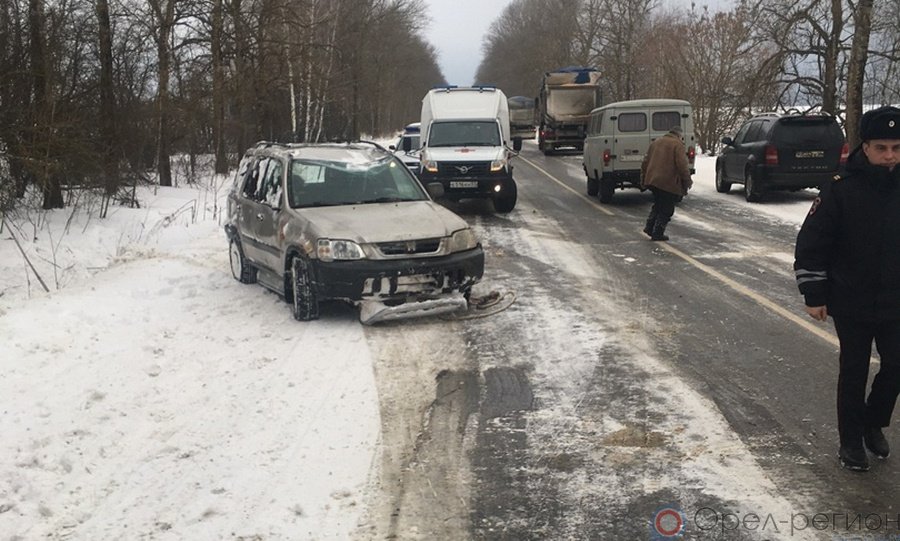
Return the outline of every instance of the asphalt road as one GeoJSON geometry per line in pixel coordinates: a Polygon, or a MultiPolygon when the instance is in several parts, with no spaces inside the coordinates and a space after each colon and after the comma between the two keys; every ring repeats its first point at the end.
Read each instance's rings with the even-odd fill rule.
{"type": "MultiPolygon", "coordinates": [[[[651,522],[669,507],[681,512],[684,539],[837,539],[848,535],[899,536],[900,464],[897,458],[875,462],[869,474],[854,474],[838,468],[835,405],[837,343],[830,326],[815,324],[804,315],[790,269],[796,230],[745,205],[723,204],[725,196],[690,196],[681,203],[669,228],[670,243],[652,243],[640,231],[651,201],[650,193],[618,190],[611,206],[586,195],[580,154],[544,156],[528,143],[515,164],[520,202],[510,215],[495,215],[489,203],[473,201],[450,205],[479,231],[486,253],[486,276],[475,294],[497,291],[517,297],[511,308],[491,316],[468,320],[407,322],[366,328],[367,338],[376,353],[376,376],[382,409],[383,459],[378,468],[381,489],[360,537],[411,539],[648,539],[654,531],[651,522]]],[[[896,430],[888,439],[900,449],[896,430]]]]}

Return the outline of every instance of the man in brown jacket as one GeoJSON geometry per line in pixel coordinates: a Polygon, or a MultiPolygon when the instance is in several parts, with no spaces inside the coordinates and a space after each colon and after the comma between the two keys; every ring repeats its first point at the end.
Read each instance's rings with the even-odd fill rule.
{"type": "Polygon", "coordinates": [[[688,191],[693,186],[685,147],[682,139],[684,130],[679,126],[673,126],[667,134],[652,142],[642,162],[641,169],[641,188],[649,188],[653,194],[654,201],[643,232],[655,241],[665,241],[670,239],[665,233],[666,227],[674,213],[675,205],[688,191]]]}

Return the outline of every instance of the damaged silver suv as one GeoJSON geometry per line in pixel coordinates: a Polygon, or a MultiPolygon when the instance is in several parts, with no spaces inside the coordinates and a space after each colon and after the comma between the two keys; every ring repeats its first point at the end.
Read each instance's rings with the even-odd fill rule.
{"type": "Polygon", "coordinates": [[[323,144],[286,144],[262,142],[245,152],[228,199],[228,215],[225,231],[230,243],[230,263],[233,276],[242,283],[258,282],[283,297],[291,305],[295,320],[317,319],[321,301],[342,300],[360,307],[360,321],[370,323],[423,314],[435,315],[465,308],[471,288],[483,276],[484,254],[480,244],[465,221],[431,199],[442,195],[440,184],[426,189],[391,152],[373,143],[323,144]]]}

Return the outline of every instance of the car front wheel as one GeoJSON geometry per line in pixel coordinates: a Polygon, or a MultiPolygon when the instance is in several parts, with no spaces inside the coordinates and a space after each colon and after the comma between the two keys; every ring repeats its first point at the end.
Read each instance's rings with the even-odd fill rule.
{"type": "Polygon", "coordinates": [[[495,197],[493,200],[495,210],[499,213],[510,213],[514,208],[517,201],[517,187],[514,181],[504,185],[504,195],[495,197]]]}
{"type": "Polygon", "coordinates": [[[319,315],[319,305],[312,279],[312,274],[309,262],[305,259],[298,256],[293,259],[291,265],[291,278],[293,299],[292,308],[293,317],[299,321],[306,321],[318,319],[319,315]]]}

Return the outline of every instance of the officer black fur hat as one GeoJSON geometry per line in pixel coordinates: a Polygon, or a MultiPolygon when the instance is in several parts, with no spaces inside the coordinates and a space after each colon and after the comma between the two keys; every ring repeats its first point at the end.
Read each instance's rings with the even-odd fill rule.
{"type": "Polygon", "coordinates": [[[866,141],[877,139],[900,139],[900,108],[889,106],[884,106],[867,112],[861,117],[860,124],[860,139],[866,141]]]}

